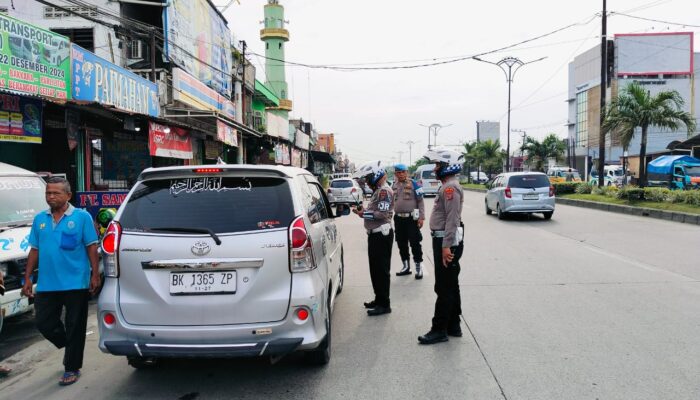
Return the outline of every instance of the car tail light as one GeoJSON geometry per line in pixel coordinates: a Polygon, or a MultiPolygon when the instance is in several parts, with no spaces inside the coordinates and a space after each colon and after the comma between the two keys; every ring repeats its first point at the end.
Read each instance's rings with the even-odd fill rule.
{"type": "Polygon", "coordinates": [[[219,173],[223,172],[223,169],[221,168],[198,168],[194,169],[194,172],[200,174],[219,173]]]}
{"type": "Polygon", "coordinates": [[[117,260],[120,240],[122,231],[121,225],[116,221],[111,221],[103,238],[101,246],[103,254],[103,263],[105,276],[110,277],[118,277],[119,273],[117,260]]]}
{"type": "Polygon", "coordinates": [[[308,319],[309,315],[309,313],[307,309],[303,308],[298,308],[296,311],[296,315],[299,320],[304,321],[308,319]]]}
{"type": "Polygon", "coordinates": [[[357,189],[356,188],[352,188],[351,193],[356,193],[357,191],[357,189]]]}
{"type": "Polygon", "coordinates": [[[114,314],[107,312],[109,313],[105,313],[103,317],[103,321],[105,325],[109,326],[113,325],[116,321],[114,314]]]}
{"type": "Polygon", "coordinates": [[[505,190],[505,197],[508,198],[512,198],[512,194],[511,189],[510,187],[506,187],[505,190]]]}
{"type": "Polygon", "coordinates": [[[290,255],[290,268],[291,272],[304,272],[312,270],[316,268],[313,255],[311,239],[305,226],[302,215],[293,221],[289,229],[290,255]]]}
{"type": "Polygon", "coordinates": [[[328,194],[331,194],[332,191],[331,188],[328,188],[327,191],[328,194]]]}
{"type": "Polygon", "coordinates": [[[554,186],[550,185],[549,190],[549,197],[554,197],[555,195],[555,190],[554,186]]]}

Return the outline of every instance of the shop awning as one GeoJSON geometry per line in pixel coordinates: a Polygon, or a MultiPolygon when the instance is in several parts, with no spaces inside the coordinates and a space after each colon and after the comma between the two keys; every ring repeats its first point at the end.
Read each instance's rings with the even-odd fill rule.
{"type": "Polygon", "coordinates": [[[233,120],[219,113],[212,111],[184,109],[185,108],[171,108],[169,107],[165,109],[165,114],[161,117],[166,120],[182,121],[188,124],[196,127],[200,130],[216,137],[216,125],[217,121],[221,121],[246,134],[257,137],[262,137],[261,133],[255,130],[233,120]]]}
{"type": "Polygon", "coordinates": [[[310,151],[311,157],[315,162],[327,163],[331,164],[335,164],[336,162],[332,155],[328,153],[324,152],[316,151],[310,151]]]}
{"type": "Polygon", "coordinates": [[[267,87],[262,83],[256,79],[255,82],[255,91],[253,97],[254,99],[263,103],[268,107],[275,107],[279,106],[280,101],[278,97],[267,87]]]}

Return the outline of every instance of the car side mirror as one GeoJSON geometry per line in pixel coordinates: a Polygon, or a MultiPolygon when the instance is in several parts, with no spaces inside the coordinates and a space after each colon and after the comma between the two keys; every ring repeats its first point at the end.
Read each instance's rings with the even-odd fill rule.
{"type": "Polygon", "coordinates": [[[337,218],[338,217],[345,216],[350,214],[350,207],[347,205],[343,204],[340,204],[336,205],[335,217],[337,218]]]}

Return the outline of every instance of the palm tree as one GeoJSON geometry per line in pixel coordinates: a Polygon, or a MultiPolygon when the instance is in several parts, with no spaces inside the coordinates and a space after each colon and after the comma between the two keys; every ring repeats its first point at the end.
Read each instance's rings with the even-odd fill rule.
{"type": "Polygon", "coordinates": [[[500,172],[502,169],[504,160],[506,156],[504,151],[500,147],[500,141],[485,140],[487,141],[478,142],[474,150],[477,164],[487,171],[487,176],[490,177],[493,172],[500,172]]]}
{"type": "Polygon", "coordinates": [[[566,150],[566,142],[560,139],[553,133],[551,133],[540,142],[531,136],[526,137],[525,143],[522,145],[521,149],[527,156],[527,164],[532,167],[534,163],[535,170],[544,172],[544,170],[547,160],[552,159],[552,158],[558,161],[562,161],[566,150]]]}
{"type": "Polygon", "coordinates": [[[476,142],[469,142],[464,144],[464,157],[465,161],[464,164],[467,170],[467,179],[471,184],[471,170],[472,166],[477,165],[477,157],[476,150],[478,143],[476,142]]]}
{"type": "Polygon", "coordinates": [[[653,126],[674,131],[678,130],[683,123],[689,135],[696,129],[696,122],[692,114],[682,110],[685,101],[676,90],[662,91],[657,94],[653,95],[637,82],[633,82],[621,90],[618,96],[614,97],[607,111],[603,126],[603,131],[619,135],[623,148],[627,148],[637,132],[637,128],[641,128],[641,134],[639,158],[639,186],[643,187],[646,183],[646,147],[649,127],[653,126]]]}

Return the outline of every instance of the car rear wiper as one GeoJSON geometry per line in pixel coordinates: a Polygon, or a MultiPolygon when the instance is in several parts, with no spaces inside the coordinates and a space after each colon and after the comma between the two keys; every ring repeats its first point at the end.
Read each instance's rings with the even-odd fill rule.
{"type": "Polygon", "coordinates": [[[211,229],[207,228],[194,228],[172,227],[158,227],[156,228],[149,228],[150,231],[167,231],[171,232],[194,233],[205,233],[210,235],[214,240],[217,245],[221,245],[221,241],[219,238],[211,229]]]}

